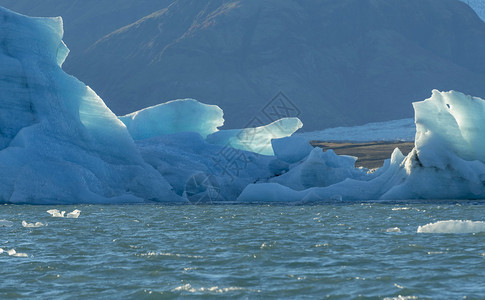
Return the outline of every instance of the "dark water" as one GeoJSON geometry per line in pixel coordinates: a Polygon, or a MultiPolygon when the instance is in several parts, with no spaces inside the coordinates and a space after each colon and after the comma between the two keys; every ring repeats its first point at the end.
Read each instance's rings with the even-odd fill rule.
{"type": "Polygon", "coordinates": [[[260,206],[256,205],[212,206],[167,206],[147,205],[125,206],[21,206],[7,205],[0,207],[0,218],[6,226],[0,227],[0,246],[4,251],[0,256],[0,298],[116,298],[149,299],[177,297],[212,298],[323,298],[344,299],[353,298],[424,299],[434,298],[451,299],[485,299],[485,233],[467,234],[429,234],[417,233],[418,226],[442,220],[484,220],[485,202],[465,203],[412,203],[303,206],[260,206]],[[53,218],[45,211],[54,208],[68,212],[79,208],[82,212],[78,219],[53,218]],[[38,228],[24,228],[21,223],[25,220],[30,223],[41,222],[48,225],[38,228]],[[6,253],[11,249],[15,249],[19,257],[6,253]]]}

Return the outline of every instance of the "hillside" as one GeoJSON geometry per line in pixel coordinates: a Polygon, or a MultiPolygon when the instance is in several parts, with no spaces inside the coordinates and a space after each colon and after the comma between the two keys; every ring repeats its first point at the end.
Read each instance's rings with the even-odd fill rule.
{"type": "Polygon", "coordinates": [[[412,115],[411,102],[427,98],[433,88],[444,90],[454,89],[479,96],[485,95],[485,25],[467,5],[457,0],[339,0],[303,1],[257,0],[233,1],[213,0],[143,1],[122,0],[113,9],[111,1],[74,1],[48,0],[39,8],[26,5],[27,0],[3,0],[2,5],[13,8],[24,5],[23,12],[40,16],[52,11],[65,17],[66,41],[73,51],[64,68],[93,87],[116,114],[123,114],[168,100],[189,97],[220,106],[226,113],[227,127],[243,127],[255,117],[270,121],[261,111],[278,92],[283,92],[298,110],[307,130],[404,118],[412,115]]]}

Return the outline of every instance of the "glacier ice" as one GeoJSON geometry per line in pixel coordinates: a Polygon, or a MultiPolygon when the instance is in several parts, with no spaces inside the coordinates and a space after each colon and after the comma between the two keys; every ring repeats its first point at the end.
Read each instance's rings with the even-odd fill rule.
{"type": "Polygon", "coordinates": [[[163,175],[173,187],[176,193],[191,202],[200,202],[201,198],[206,198],[204,202],[227,201],[234,201],[237,197],[248,184],[274,176],[268,166],[272,158],[241,150],[207,143],[200,134],[192,132],[158,136],[154,138],[142,140],[136,142],[141,154],[145,160],[163,175]]]}
{"type": "Polygon", "coordinates": [[[283,118],[266,125],[250,128],[226,130],[221,130],[210,135],[205,139],[210,143],[225,146],[230,146],[234,148],[252,152],[264,155],[274,155],[274,153],[271,142],[272,140],[290,136],[304,125],[302,123],[297,117],[293,117],[289,118],[283,118]]]}
{"type": "Polygon", "coordinates": [[[177,199],[170,186],[163,177],[150,166],[144,162],[125,126],[106,106],[102,100],[88,87],[62,70],[61,65],[69,52],[62,41],[62,18],[31,18],[0,8],[0,126],[2,132],[0,142],[0,202],[45,204],[49,203],[90,202],[94,203],[119,202],[141,202],[147,199],[162,201],[177,199]]]}
{"type": "MultiPolygon", "coordinates": [[[[397,148],[387,162],[374,174],[370,173],[359,178],[351,176],[325,187],[320,187],[326,178],[314,177],[305,183],[306,187],[313,187],[300,190],[305,185],[294,183],[302,178],[298,171],[301,165],[297,165],[286,174],[269,182],[249,185],[237,199],[242,202],[270,202],[307,201],[311,202],[326,201],[334,199],[351,200],[378,199],[485,199],[485,157],[482,150],[485,142],[485,100],[465,95],[456,91],[442,92],[434,90],[431,97],[423,101],[414,103],[416,127],[417,127],[415,147],[405,158],[397,148]]],[[[329,180],[333,179],[332,173],[326,173],[330,176],[329,180]]]]}
{"type": "MultiPolygon", "coordinates": [[[[470,199],[485,198],[485,112],[485,100],[453,91],[445,92],[433,91],[430,99],[414,103],[416,128],[415,147],[406,157],[397,148],[381,168],[374,172],[355,167],[355,157],[337,155],[331,150],[313,149],[304,137],[291,135],[303,126],[299,118],[285,118],[259,127],[219,131],[224,122],[222,110],[216,106],[204,104],[192,99],[177,100],[150,107],[119,118],[115,116],[93,90],[63,71],[61,67],[69,51],[62,41],[62,18],[31,18],[0,8],[0,203],[60,204],[65,203],[109,203],[159,201],[202,203],[225,201],[254,202],[289,202],[298,203],[376,199],[470,199]]],[[[66,211],[48,210],[52,216],[65,217],[66,211]]],[[[66,217],[78,218],[80,211],[75,210],[66,217]]]]}
{"type": "Polygon", "coordinates": [[[126,126],[132,137],[136,140],[144,139],[162,135],[183,132],[197,132],[204,138],[210,134],[218,131],[218,127],[220,127],[224,124],[223,113],[222,109],[215,105],[210,105],[201,103],[193,99],[181,99],[171,101],[150,107],[119,117],[119,118],[126,126]]]}
{"type": "Polygon", "coordinates": [[[290,137],[285,137],[271,140],[272,147],[276,158],[280,160],[291,164],[300,161],[309,155],[313,148],[308,141],[308,140],[300,136],[288,136],[290,137]]]}

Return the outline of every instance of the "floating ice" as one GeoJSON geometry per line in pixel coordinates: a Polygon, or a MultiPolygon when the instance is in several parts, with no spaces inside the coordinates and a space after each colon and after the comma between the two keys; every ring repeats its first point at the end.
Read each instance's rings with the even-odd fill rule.
{"type": "Polygon", "coordinates": [[[47,210],[47,214],[48,213],[53,217],[57,217],[64,218],[65,214],[65,211],[62,211],[62,212],[57,209],[49,209],[51,210],[47,210]]]}
{"type": "Polygon", "coordinates": [[[36,228],[40,227],[47,226],[47,222],[46,224],[40,222],[30,223],[29,223],[24,220],[23,222],[22,220],[22,226],[26,228],[36,228]]]}
{"type": "Polygon", "coordinates": [[[302,184],[298,169],[304,169],[303,164],[294,164],[286,174],[272,180],[276,183],[249,184],[237,200],[245,202],[327,201],[338,194],[344,200],[389,199],[485,199],[485,118],[485,100],[453,91],[441,92],[434,90],[430,99],[414,103],[417,129],[415,147],[405,158],[399,150],[394,151],[390,159],[375,173],[360,177],[342,176],[337,183],[322,187],[326,179],[330,183],[334,177],[331,172],[323,172],[317,176],[312,172],[311,188],[302,184]],[[299,190],[302,186],[307,189],[299,190]]]}
{"type": "Polygon", "coordinates": [[[1,255],[4,251],[1,247],[0,249],[0,253],[1,255]]]}
{"type": "Polygon", "coordinates": [[[13,222],[6,220],[0,220],[0,227],[11,227],[13,226],[13,222]]]}
{"type": "Polygon", "coordinates": [[[68,213],[66,217],[69,218],[78,218],[81,212],[81,211],[77,209],[73,211],[68,213]]]}
{"type": "Polygon", "coordinates": [[[118,118],[126,125],[126,126],[132,137],[136,140],[144,139],[154,137],[161,135],[184,132],[197,132],[204,138],[208,135],[217,131],[219,127],[224,124],[223,113],[222,109],[215,105],[210,105],[201,103],[193,99],[182,99],[167,102],[140,110],[118,118]]]}
{"type": "Polygon", "coordinates": [[[279,183],[295,190],[302,190],[313,187],[322,187],[329,186],[349,178],[362,178],[367,176],[366,170],[362,169],[356,169],[355,166],[356,157],[346,156],[340,156],[335,154],[333,150],[324,151],[320,148],[314,148],[306,158],[283,175],[276,177],[269,181],[279,183]]]}
{"type": "Polygon", "coordinates": [[[0,7],[0,130],[0,203],[31,203],[36,204],[59,203],[83,203],[141,202],[146,200],[173,201],[179,199],[171,190],[170,186],[158,172],[144,162],[125,126],[106,106],[94,91],[75,78],[67,74],[60,68],[69,51],[62,41],[63,31],[61,18],[30,18],[0,7]]]}
{"type": "Polygon", "coordinates": [[[77,209],[71,212],[67,213],[67,215],[64,214],[67,212],[63,211],[59,211],[58,209],[51,209],[46,211],[53,217],[57,217],[62,218],[66,217],[67,218],[78,218],[81,212],[81,211],[77,209]]]}
{"type": "Polygon", "coordinates": [[[392,227],[394,228],[390,228],[386,229],[386,232],[395,232],[400,233],[401,231],[399,227],[392,227]]]}
{"type": "Polygon", "coordinates": [[[265,155],[274,155],[273,149],[271,143],[272,139],[277,139],[290,136],[304,125],[302,123],[298,118],[284,118],[267,125],[251,128],[227,130],[221,130],[208,136],[206,140],[210,143],[225,146],[230,146],[234,148],[252,152],[265,155]]]}
{"type": "Polygon", "coordinates": [[[20,257],[27,257],[29,256],[25,253],[17,253],[15,249],[9,249],[11,250],[7,250],[6,252],[9,256],[20,257]]]}
{"type": "MultiPolygon", "coordinates": [[[[445,199],[485,199],[485,101],[456,92],[433,92],[431,99],[414,103],[416,118],[416,146],[406,158],[397,148],[379,171],[371,173],[354,167],[355,158],[337,155],[332,151],[312,150],[304,140],[296,138],[279,139],[290,136],[303,125],[298,118],[285,118],[264,126],[234,130],[216,130],[223,123],[222,112],[218,107],[202,104],[194,100],[178,100],[148,108],[118,119],[91,89],[60,69],[69,51],[62,41],[62,18],[31,18],[0,8],[0,148],[0,203],[21,203],[46,204],[143,202],[150,201],[189,201],[209,197],[209,201],[235,200],[246,202],[311,202],[377,199],[411,199],[422,198],[445,199]]],[[[65,211],[49,210],[52,216],[65,217],[65,211]]],[[[66,217],[78,217],[80,212],[74,211],[66,217]]]]}
{"type": "Polygon", "coordinates": [[[237,197],[248,184],[274,176],[270,171],[269,164],[272,158],[232,148],[209,144],[198,133],[179,133],[160,136],[154,138],[137,141],[137,145],[145,161],[151,165],[163,175],[173,187],[175,192],[180,196],[184,195],[189,203],[208,203],[218,201],[234,201],[237,197]]]}
{"type": "Polygon", "coordinates": [[[419,226],[417,230],[418,233],[474,233],[485,232],[485,222],[481,221],[459,220],[448,220],[446,221],[439,221],[434,223],[430,223],[423,226],[419,226]]]}

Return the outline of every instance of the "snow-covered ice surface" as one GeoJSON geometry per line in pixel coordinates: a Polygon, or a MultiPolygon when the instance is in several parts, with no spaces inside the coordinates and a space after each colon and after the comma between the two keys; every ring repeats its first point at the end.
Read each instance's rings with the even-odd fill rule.
{"type": "Polygon", "coordinates": [[[217,131],[224,124],[223,113],[222,109],[215,105],[210,105],[201,103],[193,99],[182,99],[167,102],[140,110],[121,117],[119,117],[135,140],[145,139],[161,135],[183,132],[197,132],[204,138],[208,135],[217,131]]]}
{"type": "Polygon", "coordinates": [[[329,128],[324,130],[311,132],[296,133],[295,136],[299,136],[309,141],[313,140],[328,141],[347,141],[358,142],[381,141],[414,141],[416,130],[414,119],[410,118],[385,122],[371,123],[359,126],[329,128]]]}
{"type": "Polygon", "coordinates": [[[422,226],[419,226],[417,230],[418,233],[476,233],[485,232],[485,222],[481,221],[459,220],[448,220],[446,221],[439,221],[434,223],[430,223],[422,226]]]}

